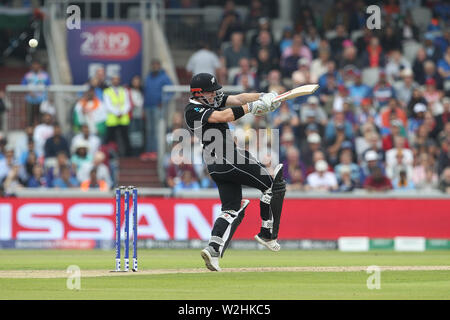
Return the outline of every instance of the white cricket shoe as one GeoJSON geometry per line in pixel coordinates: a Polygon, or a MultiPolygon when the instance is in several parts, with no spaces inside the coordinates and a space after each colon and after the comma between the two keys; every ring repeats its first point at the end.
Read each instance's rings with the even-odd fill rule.
{"type": "Polygon", "coordinates": [[[212,271],[221,271],[221,269],[219,265],[219,260],[220,254],[214,250],[215,249],[210,246],[207,247],[201,251],[201,256],[204,260],[207,268],[212,271]]]}
{"type": "Polygon", "coordinates": [[[275,252],[280,251],[281,247],[279,243],[278,243],[276,239],[271,240],[265,239],[262,238],[257,235],[254,236],[254,237],[257,242],[263,245],[269,249],[270,250],[275,252]]]}

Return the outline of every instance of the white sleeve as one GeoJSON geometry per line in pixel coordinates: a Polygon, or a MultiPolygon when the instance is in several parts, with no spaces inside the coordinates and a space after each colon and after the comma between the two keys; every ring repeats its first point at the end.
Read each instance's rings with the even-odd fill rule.
{"type": "Polygon", "coordinates": [[[128,90],[124,89],[125,95],[124,108],[125,106],[124,111],[123,113],[126,114],[130,111],[131,107],[130,100],[130,95],[128,90]]]}

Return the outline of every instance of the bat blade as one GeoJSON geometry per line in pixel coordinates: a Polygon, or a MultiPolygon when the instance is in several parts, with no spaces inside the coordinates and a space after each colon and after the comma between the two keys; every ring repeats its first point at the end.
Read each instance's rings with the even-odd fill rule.
{"type": "Polygon", "coordinates": [[[319,85],[315,84],[312,84],[308,85],[304,85],[293,89],[283,93],[274,98],[272,102],[279,102],[295,98],[300,96],[307,95],[314,93],[319,87],[319,85]]]}

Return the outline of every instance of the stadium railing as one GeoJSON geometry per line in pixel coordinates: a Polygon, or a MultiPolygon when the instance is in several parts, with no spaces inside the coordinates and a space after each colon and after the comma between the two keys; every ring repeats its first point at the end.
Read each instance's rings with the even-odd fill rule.
{"type": "Polygon", "coordinates": [[[5,133],[18,130],[24,130],[27,125],[27,116],[26,95],[32,92],[47,92],[47,99],[50,95],[53,99],[56,110],[56,114],[55,116],[65,133],[71,128],[71,118],[74,105],[84,92],[88,89],[88,85],[51,85],[47,86],[37,85],[7,85],[5,89],[5,100],[8,111],[3,120],[4,121],[3,126],[5,133]]]}
{"type": "MultiPolygon", "coordinates": [[[[287,191],[285,198],[289,199],[362,199],[449,199],[448,195],[443,193],[438,190],[424,192],[419,190],[409,191],[392,191],[375,193],[359,189],[352,192],[328,192],[330,193],[307,191],[287,191]]],[[[113,199],[114,191],[89,190],[88,192],[76,189],[71,189],[63,190],[59,189],[55,193],[55,189],[29,188],[23,188],[16,191],[15,196],[19,198],[108,198],[113,199]]],[[[139,188],[139,197],[153,197],[197,199],[219,199],[218,189],[184,190],[176,193],[170,188],[139,188]]],[[[243,198],[255,198],[259,199],[261,194],[258,190],[243,188],[243,198]]]]}

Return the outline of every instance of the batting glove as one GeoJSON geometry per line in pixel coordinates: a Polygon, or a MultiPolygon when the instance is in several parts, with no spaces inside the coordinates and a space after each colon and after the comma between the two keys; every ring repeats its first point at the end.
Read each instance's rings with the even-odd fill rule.
{"type": "Polygon", "coordinates": [[[277,109],[281,104],[281,102],[278,102],[272,103],[273,99],[278,96],[278,93],[274,91],[269,92],[271,93],[264,93],[260,98],[260,100],[264,101],[265,104],[268,105],[269,109],[269,111],[273,111],[277,109]]]}
{"type": "Polygon", "coordinates": [[[248,104],[249,112],[253,114],[253,115],[260,116],[270,111],[270,105],[268,105],[264,102],[261,100],[255,100],[257,101],[249,102],[248,104]]]}

